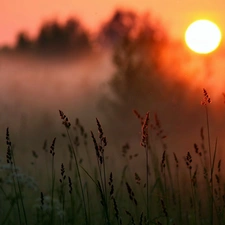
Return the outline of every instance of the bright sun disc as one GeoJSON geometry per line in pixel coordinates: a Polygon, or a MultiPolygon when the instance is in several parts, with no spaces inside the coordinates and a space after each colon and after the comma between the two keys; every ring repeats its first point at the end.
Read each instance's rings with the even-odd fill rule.
{"type": "Polygon", "coordinates": [[[198,20],[194,22],[187,28],[185,35],[185,39],[186,43],[190,49],[197,53],[204,54],[205,54],[209,53],[213,51],[219,46],[221,39],[221,34],[220,30],[218,26],[212,22],[208,20],[198,20]]]}

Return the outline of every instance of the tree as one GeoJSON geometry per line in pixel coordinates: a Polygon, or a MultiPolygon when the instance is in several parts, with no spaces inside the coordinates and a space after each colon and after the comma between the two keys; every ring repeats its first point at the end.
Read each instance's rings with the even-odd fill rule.
{"type": "Polygon", "coordinates": [[[67,39],[66,37],[67,43],[68,43],[70,48],[75,50],[77,51],[81,51],[90,50],[91,48],[91,42],[88,33],[81,25],[79,21],[72,18],[71,18],[69,19],[68,19],[65,25],[64,29],[67,39]]]}
{"type": "Polygon", "coordinates": [[[36,41],[37,45],[37,48],[41,50],[41,51],[54,52],[52,53],[59,52],[67,52],[74,51],[79,52],[89,50],[91,49],[91,45],[88,34],[81,25],[79,21],[71,18],[66,21],[66,23],[62,25],[55,21],[51,22],[45,22],[41,28],[36,41]]]}
{"type": "Polygon", "coordinates": [[[48,22],[46,23],[42,26],[37,38],[37,47],[43,50],[50,51],[48,50],[55,51],[56,51],[62,48],[65,43],[63,30],[59,23],[55,21],[51,22],[48,22]]]}
{"type": "Polygon", "coordinates": [[[113,46],[119,42],[125,37],[126,37],[130,35],[133,30],[134,32],[136,25],[137,27],[137,21],[138,17],[137,14],[132,11],[126,11],[118,9],[113,15],[109,21],[104,24],[103,25],[99,34],[98,38],[101,45],[106,46],[113,46]]]}
{"type": "MultiPolygon", "coordinates": [[[[131,121],[135,121],[133,112],[133,108],[139,111],[142,115],[151,109],[164,112],[176,101],[180,99],[184,96],[183,92],[185,87],[183,82],[175,79],[171,82],[171,78],[176,64],[171,65],[171,70],[165,70],[164,64],[165,54],[170,43],[169,39],[164,29],[158,24],[151,21],[147,15],[141,16],[140,17],[136,16],[134,27],[129,27],[129,32],[126,32],[117,46],[114,52],[113,61],[116,68],[116,71],[109,83],[109,87],[113,96],[113,97],[104,96],[99,103],[101,110],[107,113],[107,121],[114,121],[110,125],[110,129],[114,129],[115,138],[117,138],[118,130],[120,130],[119,134],[130,132],[135,126],[131,121]],[[128,123],[129,128],[123,126],[128,123]]],[[[174,52],[167,56],[173,58],[174,52]]],[[[123,17],[121,14],[119,18],[123,17]]]]}
{"type": "MultiPolygon", "coordinates": [[[[119,102],[125,102],[127,103],[134,100],[135,99],[139,98],[138,103],[142,99],[146,98],[149,92],[153,92],[153,89],[158,89],[161,84],[157,77],[159,77],[161,72],[160,68],[162,63],[160,59],[163,49],[167,43],[167,37],[164,31],[157,27],[153,25],[148,21],[146,16],[141,18],[136,16],[136,22],[133,28],[129,25],[129,32],[124,32],[124,36],[122,37],[120,42],[115,49],[113,57],[113,61],[115,65],[117,70],[109,84],[111,89],[113,93],[115,93],[119,100],[119,102]],[[158,80],[156,83],[155,80],[158,80]]],[[[124,18],[127,14],[126,12],[124,17],[121,12],[120,18],[124,18]]]]}
{"type": "Polygon", "coordinates": [[[17,35],[16,44],[16,48],[20,50],[27,50],[31,48],[32,44],[32,42],[28,36],[26,32],[21,32],[17,35]]]}

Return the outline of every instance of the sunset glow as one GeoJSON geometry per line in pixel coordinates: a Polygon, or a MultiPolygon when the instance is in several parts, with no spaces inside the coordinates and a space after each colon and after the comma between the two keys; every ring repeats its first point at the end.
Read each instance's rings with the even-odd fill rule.
{"type": "Polygon", "coordinates": [[[131,0],[107,0],[109,1],[99,0],[94,1],[86,0],[81,1],[61,0],[41,0],[37,1],[23,0],[20,1],[13,0],[1,1],[0,28],[0,46],[6,44],[14,45],[16,36],[21,31],[26,31],[33,38],[44,21],[56,19],[63,22],[69,17],[74,16],[80,19],[85,26],[92,31],[97,31],[101,25],[103,23],[110,17],[116,8],[134,9],[136,12],[143,13],[149,13],[153,18],[155,17],[159,19],[173,37],[179,39],[183,38],[183,34],[187,25],[188,25],[190,21],[200,17],[199,16],[210,18],[212,20],[217,21],[222,31],[225,31],[224,6],[224,0],[217,0],[215,5],[215,1],[206,1],[202,0],[198,1],[190,0],[179,0],[165,3],[164,1],[153,0],[151,1],[142,1],[142,2],[131,0]]]}
{"type": "Polygon", "coordinates": [[[214,23],[208,20],[197,20],[188,27],[185,34],[185,39],[186,43],[190,49],[197,53],[203,54],[207,54],[215,50],[219,45],[221,41],[221,32],[218,26],[214,23]]]}

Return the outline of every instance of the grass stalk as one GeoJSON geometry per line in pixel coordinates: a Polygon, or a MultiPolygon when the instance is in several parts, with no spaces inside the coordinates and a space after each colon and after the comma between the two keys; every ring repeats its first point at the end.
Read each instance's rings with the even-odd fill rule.
{"type": "Polygon", "coordinates": [[[51,177],[52,175],[51,179],[52,177],[51,181],[52,179],[51,192],[51,217],[50,221],[51,219],[51,224],[54,224],[54,197],[55,181],[55,168],[54,163],[55,149],[54,151],[55,145],[55,139],[56,141],[55,137],[54,139],[51,146],[50,153],[52,155],[51,164],[51,177]]]}
{"type": "MultiPolygon", "coordinates": [[[[13,187],[15,195],[16,202],[19,219],[21,225],[23,224],[22,221],[20,210],[20,205],[18,199],[18,198],[22,198],[22,196],[21,189],[19,189],[19,193],[18,194],[17,187],[19,188],[19,183],[17,175],[17,171],[15,163],[14,154],[14,149],[13,149],[11,141],[10,142],[9,128],[7,128],[6,130],[6,134],[7,152],[6,156],[7,158],[7,163],[11,164],[10,165],[13,182],[13,187]],[[15,179],[16,176],[16,181],[15,179]],[[17,184],[16,182],[17,179],[17,184]]],[[[22,204],[23,208],[23,212],[25,217],[25,221],[27,225],[26,215],[23,203],[23,200],[21,199],[22,204]]]]}
{"type": "Polygon", "coordinates": [[[84,208],[85,220],[86,225],[88,225],[88,219],[87,215],[86,204],[83,188],[81,176],[80,172],[77,158],[74,147],[73,143],[71,139],[71,136],[70,136],[68,128],[66,128],[67,135],[69,139],[69,142],[72,148],[72,152],[74,157],[76,168],[78,176],[79,183],[81,191],[83,203],[84,208]]]}

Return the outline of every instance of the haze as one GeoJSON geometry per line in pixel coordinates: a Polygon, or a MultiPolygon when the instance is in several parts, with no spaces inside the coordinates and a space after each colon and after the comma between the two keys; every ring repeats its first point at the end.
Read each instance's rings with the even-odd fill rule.
{"type": "Polygon", "coordinates": [[[140,124],[131,111],[136,108],[143,116],[149,109],[152,117],[156,111],[167,136],[166,142],[170,152],[176,152],[182,156],[193,147],[193,143],[198,142],[200,138],[200,128],[205,125],[205,117],[204,110],[200,103],[203,96],[202,88],[207,89],[213,101],[211,108],[212,132],[213,137],[221,137],[219,144],[219,149],[222,153],[224,143],[222,142],[224,118],[225,109],[223,103],[224,81],[225,67],[223,63],[224,50],[223,46],[209,57],[203,58],[190,52],[184,47],[182,42],[176,42],[169,36],[171,44],[169,48],[165,50],[165,60],[161,71],[164,76],[154,75],[149,85],[151,95],[146,97],[146,101],[141,102],[139,96],[132,96],[129,100],[129,91],[127,94],[128,102],[117,100],[119,107],[103,107],[105,102],[104,97],[114,100],[116,93],[111,93],[110,82],[118,68],[112,60],[115,48],[104,48],[77,58],[68,57],[57,59],[51,59],[19,54],[6,54],[2,52],[0,56],[0,73],[1,81],[0,86],[1,116],[0,120],[1,138],[1,143],[5,143],[5,127],[10,127],[12,139],[19,152],[30,154],[32,149],[39,153],[46,138],[50,143],[53,138],[57,137],[58,148],[66,149],[67,145],[60,134],[64,131],[59,115],[58,110],[62,110],[70,119],[73,124],[78,117],[87,131],[96,130],[95,117],[99,118],[109,140],[110,152],[116,160],[121,154],[122,145],[127,142],[131,143],[133,152],[138,152],[140,147],[140,124]]]}

